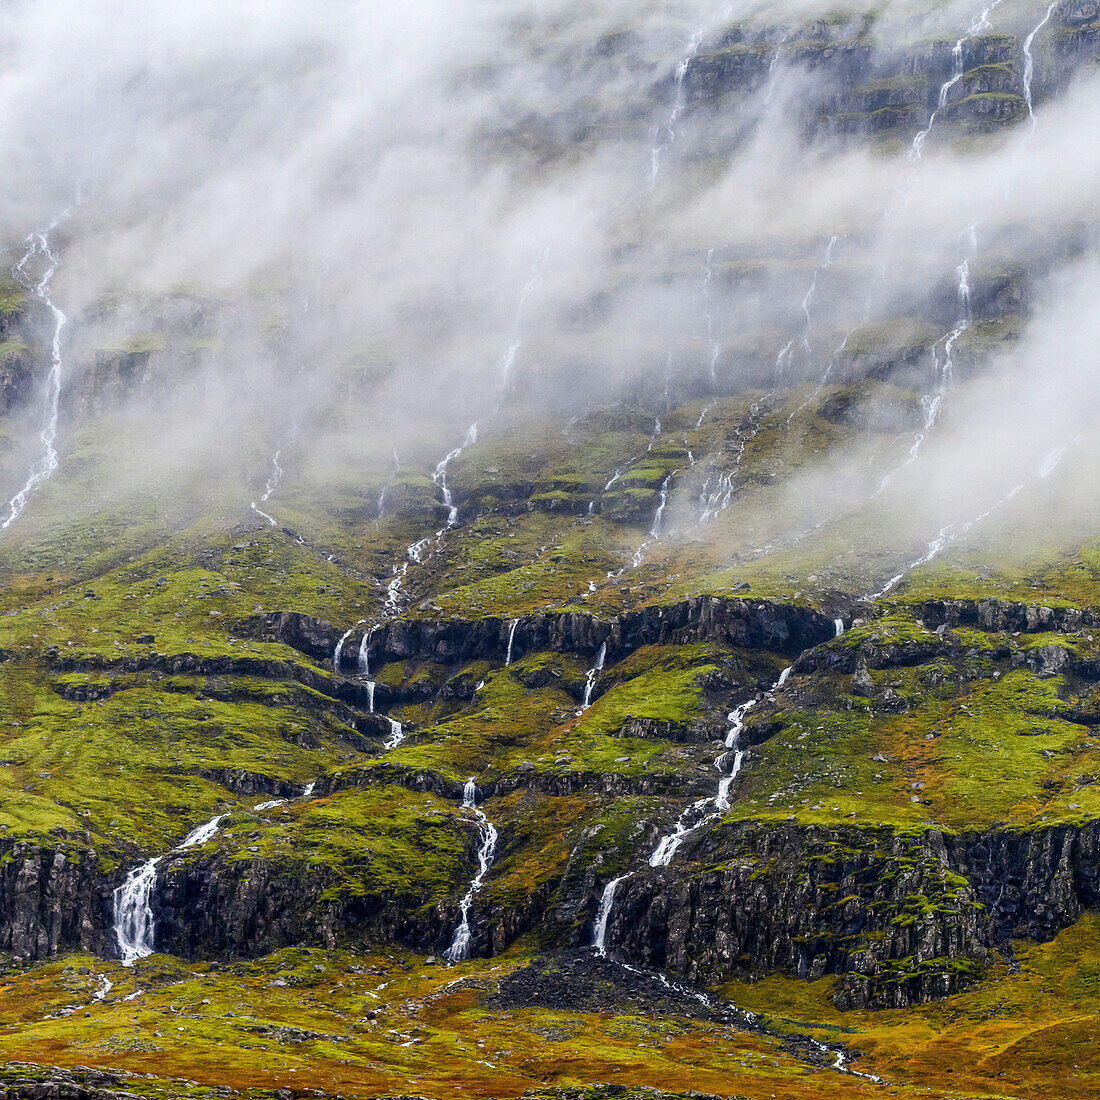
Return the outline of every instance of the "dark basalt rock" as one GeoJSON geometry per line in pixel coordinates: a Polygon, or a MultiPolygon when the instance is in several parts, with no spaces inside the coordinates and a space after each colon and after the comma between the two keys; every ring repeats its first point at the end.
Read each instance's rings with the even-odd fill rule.
{"type": "Polygon", "coordinates": [[[933,829],[916,838],[883,830],[744,823],[690,838],[670,869],[641,869],[620,885],[607,937],[613,956],[637,965],[657,968],[700,982],[779,970],[803,977],[839,974],[838,1007],[899,1007],[948,995],[982,975],[993,951],[1019,936],[1046,940],[1075,921],[1083,909],[1097,904],[1100,877],[1100,823],[1019,832],[949,835],[933,829]]]}
{"type": "Polygon", "coordinates": [[[0,949],[22,959],[43,959],[76,948],[105,952],[108,935],[109,895],[104,896],[104,882],[96,867],[97,855],[94,849],[79,850],[42,847],[29,842],[16,841],[0,847],[0,949]]]}
{"type": "Polygon", "coordinates": [[[0,1067],[0,1100],[143,1100],[138,1094],[122,1090],[120,1076],[108,1071],[79,1066],[72,1070],[55,1067],[45,1067],[21,1063],[8,1063],[0,1067]]]}
{"type": "MultiPolygon", "coordinates": [[[[834,636],[832,620],[810,608],[767,601],[700,596],[667,606],[648,607],[607,620],[585,612],[538,613],[521,618],[513,638],[514,657],[542,650],[593,655],[605,644],[609,664],[645,645],[713,641],[745,648],[761,648],[792,657],[834,636]]],[[[492,617],[477,620],[397,618],[372,629],[368,653],[372,661],[416,659],[448,664],[480,659],[503,660],[507,651],[509,620],[492,617]]],[[[311,656],[330,656],[341,633],[329,624],[296,613],[276,612],[251,618],[239,624],[242,633],[291,646],[311,656]]],[[[341,671],[354,671],[362,634],[350,638],[341,659],[341,671]]]]}
{"type": "Polygon", "coordinates": [[[990,632],[1009,633],[1061,632],[1071,633],[1084,628],[1091,629],[1100,628],[1100,612],[1090,608],[1060,607],[1056,608],[997,599],[957,600],[931,600],[913,606],[912,611],[931,628],[945,623],[949,627],[967,626],[990,632]]]}

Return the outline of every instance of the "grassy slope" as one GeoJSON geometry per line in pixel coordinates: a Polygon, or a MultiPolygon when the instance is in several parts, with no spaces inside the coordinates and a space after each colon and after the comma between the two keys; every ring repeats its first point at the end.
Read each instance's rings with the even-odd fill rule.
{"type": "MultiPolygon", "coordinates": [[[[94,480],[97,448],[89,439],[79,478],[50,482],[0,555],[0,785],[5,832],[99,851],[104,869],[165,848],[214,812],[231,811],[215,850],[234,859],[331,868],[336,891],[425,908],[458,896],[471,872],[468,829],[454,802],[393,787],[379,765],[402,765],[452,780],[505,778],[529,761],[538,775],[681,776],[685,803],[713,775],[711,741],[621,735],[633,718],[684,728],[697,719],[722,725],[729,706],[778,673],[774,658],[708,646],[650,647],[605,670],[592,709],[577,715],[587,662],[571,655],[523,654],[511,668],[481,661],[458,669],[400,661],[372,670],[389,687],[430,684],[432,697],[397,709],[411,736],[390,755],[361,740],[331,698],[281,679],[127,671],[125,661],[157,655],[289,661],[328,681],[330,670],[287,648],[238,636],[240,620],[260,609],[294,608],[342,626],[380,618],[385,584],[408,543],[443,524],[425,468],[390,480],[401,511],[377,518],[381,472],[360,486],[287,484],[269,508],[295,536],[255,519],[230,487],[221,497],[187,501],[182,514],[144,496],[73,508],[94,480]],[[212,773],[228,766],[298,787],[327,771],[355,777],[357,788],[258,817],[212,773]],[[100,672],[60,672],[59,660],[106,663],[100,672]],[[90,688],[109,697],[80,702],[90,688]]],[[[229,969],[156,960],[124,975],[115,965],[74,958],[10,977],[0,1056],[108,1065],[248,1087],[289,1083],[312,1068],[321,1086],[360,1095],[405,1088],[429,1095],[513,1095],[542,1082],[624,1081],[751,1095],[874,1096],[874,1085],[804,1068],[767,1038],[716,1038],[693,1023],[529,1010],[507,1015],[480,1006],[478,988],[525,957],[518,946],[511,956],[442,973],[411,957],[286,954],[229,969]],[[88,992],[82,964],[119,979],[107,1003],[59,1020],[41,1017],[88,992]],[[369,983],[389,982],[385,1026],[364,1023],[369,983]],[[348,1039],[288,1042],[263,1029],[279,1024],[348,1039]],[[440,989],[454,976],[470,976],[469,988],[440,989]],[[123,1001],[137,977],[144,996],[123,1001]]],[[[595,415],[561,436],[487,435],[455,464],[452,481],[468,520],[407,575],[411,615],[513,616],[541,609],[593,608],[603,615],[710,591],[814,603],[865,591],[894,568],[862,522],[841,519],[766,556],[789,478],[851,442],[855,429],[820,412],[848,395],[843,387],[805,388],[750,415],[750,397],[691,404],[663,415],[664,435],[651,446],[649,417],[595,415]],[[689,513],[706,472],[731,469],[745,443],[731,507],[703,529],[679,516],[646,551],[642,567],[611,578],[646,538],[662,480],[670,475],[689,513]],[[584,517],[590,498],[605,510],[584,517]]],[[[1000,638],[958,630],[950,656],[872,672],[876,695],[866,699],[840,674],[795,675],[776,704],[752,712],[769,739],[751,750],[730,817],[912,826],[1077,821],[1100,811],[1097,750],[1088,728],[1065,713],[1090,702],[1084,687],[1063,677],[1042,678],[1011,661],[1046,640],[1093,656],[1089,638],[1000,638]]],[[[681,802],[652,796],[550,795],[520,790],[487,801],[503,839],[484,897],[493,904],[519,904],[570,875],[626,869],[648,823],[673,817],[681,802]]],[[[1050,547],[1038,531],[996,556],[961,545],[946,561],[913,573],[866,623],[832,644],[837,650],[927,640],[911,606],[930,596],[982,596],[1081,605],[1096,603],[1100,550],[1082,539],[1050,547]]],[[[993,1013],[1033,1078],[1030,1095],[1052,1088],[1078,1048],[1069,1040],[1049,1066],[1034,1066],[1037,1026],[1074,1030],[1049,1001],[1056,947],[1030,949],[1038,974],[1002,978],[1010,1009],[993,1013]],[[1032,996],[1041,1007],[1034,1029],[1021,1007],[1032,996]]],[[[861,1018],[855,1036],[908,1092],[890,1034],[915,1049],[912,1082],[942,1082],[961,1041],[937,1008],[861,1018]]],[[[818,1020],[832,1020],[827,981],[809,987],[775,978],[737,997],[792,1016],[808,997],[818,1020]]],[[[872,431],[870,453],[887,469],[907,450],[909,436],[872,431]]],[[[1088,920],[1062,936],[1087,962],[1097,930],[1088,920]]],[[[962,1094],[997,1095],[992,1076],[952,1083],[962,1094]]],[[[875,383],[876,400],[897,401],[899,395],[875,383]]]]}

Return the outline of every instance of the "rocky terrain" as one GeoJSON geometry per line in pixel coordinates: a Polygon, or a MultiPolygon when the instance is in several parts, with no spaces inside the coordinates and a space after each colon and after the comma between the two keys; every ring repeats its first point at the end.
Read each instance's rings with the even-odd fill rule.
{"type": "MultiPolygon", "coordinates": [[[[119,227],[107,187],[5,252],[12,274],[0,294],[0,598],[0,1098],[42,1100],[184,1097],[523,1097],[544,1100],[909,1096],[1100,1097],[1093,1033],[1100,965],[1100,551],[1093,448],[1035,398],[1041,382],[1088,425],[1091,410],[1057,371],[1094,353],[1070,281],[1086,303],[1097,228],[1060,192],[1020,211],[1009,199],[1032,184],[1031,143],[1079,139],[1100,53],[1100,9],[1090,0],[1031,8],[765,11],[751,18],[554,14],[552,30],[519,13],[499,18],[503,48],[451,70],[430,95],[487,97],[460,134],[483,193],[517,177],[604,188],[628,165],[640,188],[598,208],[613,222],[563,276],[546,244],[483,334],[468,272],[428,305],[388,269],[369,306],[393,311],[391,330],[355,330],[348,301],[284,257],[224,284],[171,281],[156,266],[128,283],[86,274],[119,227]],[[768,135],[802,157],[790,221],[755,224],[785,167],[770,165],[768,135]],[[820,234],[845,190],[883,180],[881,209],[820,234]],[[486,384],[468,363],[487,360],[498,376],[486,384]],[[553,302],[528,319],[539,290],[553,302]]],[[[243,64],[185,101],[199,116],[208,91],[241,129],[256,90],[243,64]]],[[[262,66],[310,89],[332,57],[314,43],[262,66]]],[[[1087,196],[1091,159],[1065,168],[1087,196]]],[[[343,161],[317,189],[337,203],[343,161]]],[[[128,75],[126,95],[157,74],[128,75]]]]}

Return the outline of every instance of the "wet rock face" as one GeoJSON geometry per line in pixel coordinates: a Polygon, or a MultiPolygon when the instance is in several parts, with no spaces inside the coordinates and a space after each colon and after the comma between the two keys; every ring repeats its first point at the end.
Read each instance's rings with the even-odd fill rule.
{"type": "Polygon", "coordinates": [[[1047,632],[1072,633],[1083,628],[1100,628],[1100,615],[1095,610],[1070,607],[1053,608],[1041,605],[1031,605],[999,599],[975,600],[929,600],[913,610],[930,628],[944,624],[949,627],[968,626],[995,633],[1024,633],[1047,632]]]}
{"type": "Polygon", "coordinates": [[[96,852],[90,849],[69,853],[16,842],[0,852],[0,950],[25,959],[43,959],[74,948],[103,951],[108,947],[109,897],[103,895],[103,881],[96,868],[96,852]]]}
{"type": "Polygon", "coordinates": [[[31,299],[15,314],[0,318],[0,343],[4,351],[0,358],[0,416],[34,402],[39,391],[38,387],[48,368],[48,362],[44,350],[50,346],[51,320],[47,310],[38,302],[31,299]]]}
{"type": "MultiPolygon", "coordinates": [[[[873,135],[888,131],[908,130],[908,138],[926,124],[931,110],[939,108],[939,124],[986,131],[1022,118],[1026,112],[1023,81],[1023,45],[1026,29],[1017,35],[992,31],[964,39],[958,59],[962,76],[948,91],[946,103],[939,106],[940,89],[956,72],[955,42],[946,33],[941,40],[915,42],[897,50],[886,49],[876,41],[873,14],[834,22],[815,21],[796,28],[738,25],[704,43],[685,71],[684,85],[689,111],[761,90],[777,71],[802,70],[814,72],[814,92],[804,95],[797,108],[804,129],[811,134],[873,135]]],[[[1032,92],[1042,98],[1064,91],[1079,66],[1096,56],[1100,34],[1094,0],[1070,0],[1055,9],[1043,39],[1034,44],[1032,53],[1040,58],[1033,75],[1032,92]]]]}
{"type": "Polygon", "coordinates": [[[916,839],[875,830],[761,826],[747,823],[684,843],[682,866],[639,872],[620,886],[607,938],[615,957],[701,981],[718,981],[731,976],[781,971],[802,977],[841,976],[835,1003],[842,1008],[901,1007],[938,998],[959,990],[981,975],[993,951],[1019,936],[1047,940],[1097,902],[1100,883],[1100,824],[1080,829],[1068,826],[1030,832],[946,836],[933,829],[916,839]]]}
{"type": "MultiPolygon", "coordinates": [[[[614,662],[645,645],[711,641],[747,648],[761,648],[792,657],[833,637],[833,621],[812,609],[771,602],[700,596],[671,605],[645,608],[608,620],[583,612],[541,613],[521,618],[513,636],[513,655],[544,651],[593,655],[606,643],[608,662],[614,662]]],[[[447,664],[480,659],[505,660],[510,630],[509,621],[493,617],[476,620],[393,619],[372,631],[369,647],[370,661],[419,659],[447,664]]],[[[319,660],[331,658],[341,633],[331,625],[298,613],[281,612],[258,616],[241,624],[242,632],[285,644],[319,660]]],[[[361,634],[350,637],[340,658],[342,671],[356,670],[361,634]]]]}

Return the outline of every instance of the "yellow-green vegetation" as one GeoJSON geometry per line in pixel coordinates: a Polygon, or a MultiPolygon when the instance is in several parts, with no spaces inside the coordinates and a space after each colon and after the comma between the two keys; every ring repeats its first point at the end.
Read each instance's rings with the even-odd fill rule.
{"type": "Polygon", "coordinates": [[[394,904],[412,909],[434,905],[456,893],[469,876],[471,828],[455,803],[393,785],[343,791],[325,798],[289,803],[271,809],[234,817],[218,842],[231,859],[246,864],[257,860],[269,864],[278,875],[292,881],[312,869],[328,872],[322,902],[338,899],[366,899],[379,908],[394,904]]]}
{"type": "Polygon", "coordinates": [[[1100,919],[1090,913],[1046,944],[1014,944],[1012,968],[1001,966],[976,987],[935,1004],[875,1012],[838,1012],[832,1005],[833,977],[810,983],[775,977],[752,984],[734,982],[722,987],[722,993],[748,1009],[763,1013],[770,1025],[843,1042],[866,1055],[866,1061],[902,1095],[907,1087],[925,1089],[932,1095],[1054,1098],[1100,1096],[1100,1062],[1093,1039],[1100,988],[1100,919]]]}
{"type": "MultiPolygon", "coordinates": [[[[437,1098],[460,1096],[512,1097],[545,1086],[584,1086],[593,1082],[727,1095],[778,1095],[795,1100],[819,1097],[854,1098],[882,1094],[870,1083],[843,1076],[787,1050],[781,1036],[738,1031],[674,1012],[653,1018],[638,1014],[543,1008],[493,1008],[497,984],[527,960],[519,951],[496,960],[441,967],[409,954],[371,955],[289,949],[246,964],[183,966],[163,956],[152,956],[130,971],[78,954],[2,981],[9,1026],[0,1029],[0,1058],[108,1067],[161,1080],[184,1079],[197,1091],[223,1085],[257,1098],[265,1088],[322,1089],[328,1094],[362,1098],[405,1093],[437,1098]],[[103,973],[115,984],[103,1002],[91,1002],[103,973]]],[[[138,1078],[128,1083],[138,1093],[154,1084],[138,1078]]]]}
{"type": "MultiPolygon", "coordinates": [[[[249,931],[226,945],[172,931],[187,961],[155,956],[133,968],[73,955],[25,969],[4,957],[0,1057],[157,1074],[179,1096],[221,1086],[374,1095],[511,1096],[542,1086],[611,1082],[727,1096],[1049,1096],[1078,1059],[1097,931],[1091,917],[1048,946],[1017,945],[1020,974],[935,950],[877,961],[876,982],[894,988],[926,973],[979,984],[940,1006],[841,1015],[832,1007],[835,979],[730,987],[735,1000],[768,1016],[763,1033],[739,1032],[668,1007],[619,1003],[611,961],[591,1006],[501,997],[507,977],[588,943],[602,886],[619,874],[668,883],[646,918],[676,929],[677,892],[746,869],[753,883],[774,869],[751,845],[769,829],[832,829],[812,859],[836,865],[859,856],[884,890],[913,875],[919,884],[875,905],[891,904],[885,926],[914,935],[961,910],[990,919],[967,879],[907,842],[940,833],[1082,826],[1100,816],[1100,647],[1087,626],[1063,633],[1049,617],[1020,631],[932,625],[926,604],[995,598],[1028,607],[1089,610],[1098,604],[1100,548],[1086,521],[1057,537],[1006,512],[909,574],[883,600],[864,597],[917,558],[929,544],[926,516],[899,517],[880,480],[907,461],[922,397],[885,369],[914,361],[943,335],[917,318],[870,323],[853,332],[830,377],[669,408],[602,410],[565,425],[504,420],[468,445],[447,471],[460,522],[450,529],[433,472],[439,456],[414,450],[396,467],[367,424],[324,424],[335,450],[350,438],[358,465],[283,455],[291,474],[268,503],[276,527],[248,509],[270,470],[270,440],[248,437],[248,469],[215,483],[180,475],[181,495],[115,487],[101,474],[141,450],[143,432],[115,415],[75,427],[65,467],[0,547],[0,872],[30,874],[16,841],[48,861],[95,850],[101,909],[87,919],[108,946],[110,888],[139,860],[168,852],[197,824],[224,813],[217,836],[164,862],[163,931],[186,904],[170,892],[219,890],[245,922],[269,902],[285,907],[302,943],[267,957],[227,961],[239,950],[256,955],[298,937],[249,931]],[[713,796],[731,709],[774,681],[795,656],[730,648],[700,627],[629,652],[624,613],[663,610],[705,594],[773,604],[776,617],[814,609],[851,627],[801,659],[775,699],[761,697],[747,715],[744,765],[722,820],[708,820],[670,865],[655,871],[644,864],[656,841],[695,799],[713,796]],[[446,944],[458,902],[477,870],[478,818],[460,803],[466,779],[477,778],[480,807],[500,832],[495,857],[472,907],[479,948],[494,955],[450,968],[397,946],[446,944]],[[371,655],[380,708],[405,724],[405,740],[386,750],[386,718],[368,713],[364,677],[332,670],[331,642],[361,620],[363,629],[389,620],[387,584],[401,580],[389,650],[371,655]],[[591,614],[599,623],[577,652],[529,651],[521,634],[505,668],[510,619],[591,614]],[[780,1037],[803,1033],[850,1042],[890,1084],[840,1075],[780,1037]],[[822,491],[814,473],[857,443],[863,466],[848,496],[822,491]],[[455,657],[401,646],[427,622],[447,637],[468,632],[455,657]],[[699,497],[708,478],[730,477],[729,507],[701,523],[699,497]],[[977,1019],[988,1041],[974,1070],[953,1067],[977,1019]],[[596,641],[611,630],[610,660],[581,708],[596,641]],[[274,633],[272,613],[293,611],[315,640],[274,633]],[[670,483],[660,538],[650,534],[661,485],[670,483]]],[[[1018,335],[1019,318],[976,323],[968,355],[999,347],[1018,335]]],[[[348,379],[381,375],[387,355],[379,348],[349,351],[348,379]]],[[[888,933],[822,932],[841,948],[874,946],[888,933]]],[[[159,336],[135,335],[126,350],[157,361],[159,336]]],[[[828,900],[826,921],[853,899],[828,900]]]]}
{"type": "Polygon", "coordinates": [[[839,652],[878,655],[884,666],[866,671],[869,683],[857,689],[850,674],[826,674],[800,693],[795,680],[772,713],[751,713],[749,723],[763,722],[776,730],[754,753],[733,814],[771,818],[795,814],[799,821],[833,821],[852,818],[874,824],[911,825],[933,823],[951,828],[1029,826],[1060,821],[1080,822],[1100,813],[1092,776],[1100,764],[1100,745],[1089,727],[1081,723],[1064,675],[1044,675],[1021,666],[1028,653],[1064,638],[1038,635],[1000,642],[1002,652],[995,653],[990,635],[962,628],[941,638],[906,615],[895,614],[851,631],[829,645],[839,652]]]}

